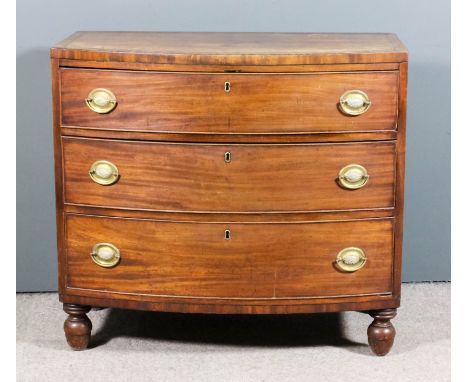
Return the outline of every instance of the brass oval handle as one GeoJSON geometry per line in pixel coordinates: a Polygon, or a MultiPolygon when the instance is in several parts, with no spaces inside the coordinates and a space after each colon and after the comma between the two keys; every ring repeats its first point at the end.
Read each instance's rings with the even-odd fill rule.
{"type": "Polygon", "coordinates": [[[364,266],[367,260],[367,259],[363,250],[357,247],[349,247],[344,249],[339,252],[336,258],[336,265],[342,270],[346,272],[354,272],[358,270],[364,266]]]}
{"type": "Polygon", "coordinates": [[[369,175],[366,168],[360,165],[356,164],[351,164],[342,168],[339,173],[338,177],[338,181],[341,186],[347,189],[357,189],[361,188],[365,186],[369,179],[369,175]]]}
{"type": "Polygon", "coordinates": [[[349,90],[342,94],[340,98],[340,108],[344,113],[348,115],[355,116],[363,114],[368,111],[371,105],[371,101],[366,93],[360,90],[349,90]]]}
{"type": "Polygon", "coordinates": [[[91,179],[95,182],[101,185],[111,185],[117,182],[120,176],[119,171],[116,165],[109,161],[105,160],[98,160],[91,165],[89,172],[91,179]]]}
{"type": "Polygon", "coordinates": [[[93,111],[97,113],[104,114],[108,113],[115,109],[117,105],[117,100],[114,94],[110,90],[103,88],[96,88],[91,91],[88,96],[85,100],[87,106],[93,111]]]}
{"type": "Polygon", "coordinates": [[[108,268],[116,266],[120,260],[120,252],[118,248],[114,245],[109,243],[99,243],[94,245],[91,253],[91,257],[94,262],[98,265],[102,267],[108,268]]]}

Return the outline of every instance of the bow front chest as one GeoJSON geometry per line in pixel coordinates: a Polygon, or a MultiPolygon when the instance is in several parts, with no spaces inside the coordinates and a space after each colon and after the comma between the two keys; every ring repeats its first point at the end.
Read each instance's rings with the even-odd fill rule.
{"type": "Polygon", "coordinates": [[[68,344],[75,349],[87,348],[92,326],[87,314],[92,306],[193,313],[262,314],[290,314],[354,310],[369,313],[374,319],[368,329],[369,345],[378,356],[389,352],[396,332],[391,322],[400,301],[407,67],[407,51],[394,34],[225,33],[99,32],[77,32],[51,49],[58,237],[59,293],[68,316],[64,326],[68,344]]]}

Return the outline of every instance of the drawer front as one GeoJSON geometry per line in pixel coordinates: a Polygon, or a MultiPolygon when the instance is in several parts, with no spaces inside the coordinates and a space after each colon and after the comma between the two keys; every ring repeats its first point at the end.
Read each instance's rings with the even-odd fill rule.
{"type": "Polygon", "coordinates": [[[66,251],[67,287],[115,292],[171,296],[234,298],[296,298],[390,293],[392,285],[393,237],[393,220],[383,220],[325,223],[283,223],[257,224],[183,223],[67,215],[66,222],[66,251]],[[354,272],[340,271],[336,264],[337,253],[348,247],[356,247],[362,250],[367,260],[362,268],[354,272]],[[112,268],[103,267],[94,262],[90,254],[97,243],[110,243],[120,251],[120,262],[112,268]],[[230,229],[230,240],[225,240],[225,232],[230,229]]]}
{"type": "Polygon", "coordinates": [[[137,72],[79,69],[61,69],[61,121],[64,126],[133,131],[145,131],[177,133],[266,134],[392,130],[396,128],[398,82],[398,71],[340,73],[290,74],[182,73],[137,72]],[[365,92],[370,100],[371,106],[364,114],[357,116],[345,115],[338,106],[341,96],[347,91],[356,89],[365,92]],[[116,97],[116,108],[109,113],[101,114],[91,110],[85,101],[91,91],[97,88],[109,89],[116,97]]]}
{"type": "Polygon", "coordinates": [[[64,190],[66,203],[165,211],[206,212],[244,212],[303,211],[390,208],[394,206],[395,158],[395,146],[394,142],[337,144],[269,145],[164,144],[160,143],[71,138],[63,138],[64,190]],[[341,169],[350,164],[359,164],[367,170],[369,177],[367,182],[361,189],[347,189],[339,185],[338,178],[341,169]],[[98,160],[105,160],[114,164],[120,176],[114,184],[104,186],[93,181],[89,174],[90,167],[98,160]]]}

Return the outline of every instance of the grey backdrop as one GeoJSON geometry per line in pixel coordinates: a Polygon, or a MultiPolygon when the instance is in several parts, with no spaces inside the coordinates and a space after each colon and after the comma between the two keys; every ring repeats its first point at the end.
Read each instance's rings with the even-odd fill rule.
{"type": "Polygon", "coordinates": [[[262,0],[201,0],[197,1],[183,0],[158,1],[154,0],[110,1],[17,0],[17,291],[43,291],[56,290],[56,266],[53,160],[49,58],[49,49],[51,45],[77,30],[151,30],[174,31],[268,31],[301,32],[396,32],[410,51],[408,104],[407,171],[403,278],[406,281],[450,280],[450,0],[403,0],[381,1],[375,0],[343,1],[333,0],[321,1],[299,0],[270,1],[262,0]]]}

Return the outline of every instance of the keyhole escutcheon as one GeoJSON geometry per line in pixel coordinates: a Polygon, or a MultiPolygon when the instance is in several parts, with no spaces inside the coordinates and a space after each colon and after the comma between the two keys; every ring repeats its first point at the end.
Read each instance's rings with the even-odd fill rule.
{"type": "Polygon", "coordinates": [[[226,83],[225,81],[224,88],[225,92],[230,92],[231,88],[231,85],[229,81],[227,81],[226,83]]]}
{"type": "Polygon", "coordinates": [[[231,233],[229,229],[226,229],[224,233],[224,236],[225,240],[230,240],[231,236],[231,233]]]}
{"type": "Polygon", "coordinates": [[[230,163],[232,158],[232,156],[230,152],[225,152],[224,156],[224,160],[226,163],[230,163]]]}

